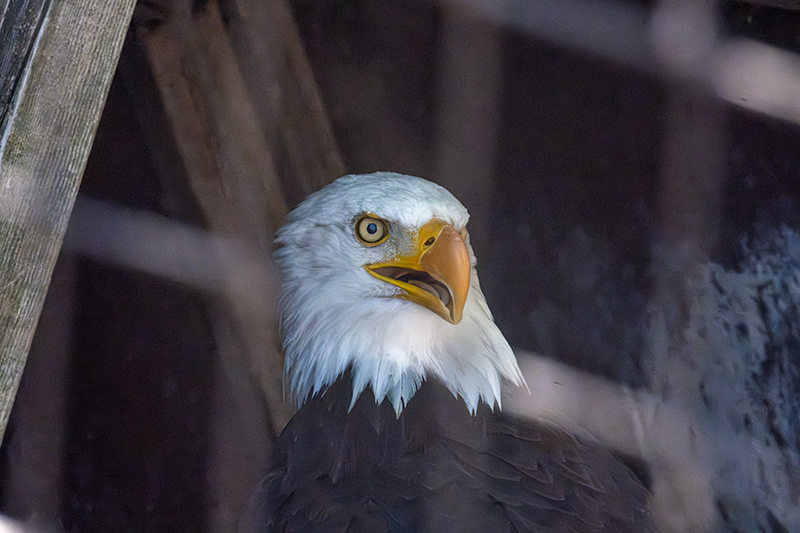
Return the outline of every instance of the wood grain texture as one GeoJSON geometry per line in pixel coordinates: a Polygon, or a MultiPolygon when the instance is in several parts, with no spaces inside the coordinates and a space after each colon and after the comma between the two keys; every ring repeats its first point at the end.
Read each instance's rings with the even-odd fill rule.
{"type": "MultiPolygon", "coordinates": [[[[135,33],[146,55],[181,163],[212,238],[240,248],[244,255],[261,259],[268,270],[274,272],[270,258],[274,232],[284,223],[287,207],[275,155],[276,139],[268,135],[259,120],[267,103],[248,92],[243,65],[237,56],[217,1],[211,0],[196,10],[191,1],[184,0],[165,5],[155,5],[138,11],[134,21],[135,33]]],[[[229,531],[235,528],[239,509],[258,480],[270,454],[274,439],[289,419],[293,409],[283,399],[283,358],[280,348],[275,311],[277,299],[275,277],[251,269],[221,248],[215,255],[224,272],[219,288],[221,308],[213,316],[220,363],[214,402],[213,443],[207,474],[209,485],[208,531],[229,531]]],[[[158,125],[158,117],[139,114],[146,135],[158,125]]],[[[276,21],[264,31],[280,31],[276,21]]],[[[150,152],[165,152],[164,147],[154,146],[150,152]]],[[[156,159],[169,161],[167,153],[156,159]]],[[[128,80],[127,85],[134,86],[137,80],[128,80]]],[[[142,103],[142,109],[153,104],[142,103]]]]}
{"type": "MultiPolygon", "coordinates": [[[[247,92],[216,3],[211,1],[202,12],[193,13],[188,2],[176,2],[158,23],[136,18],[137,35],[145,49],[154,79],[191,187],[212,233],[227,238],[249,251],[268,257],[274,233],[283,222],[287,211],[270,148],[257,122],[255,108],[247,92]]],[[[234,264],[220,256],[220,262],[228,264],[229,276],[222,290],[234,327],[239,331],[244,351],[240,364],[248,367],[262,387],[273,424],[273,433],[284,425],[291,414],[282,397],[282,356],[279,352],[273,299],[265,280],[252,280],[234,264]]]]}
{"type": "Polygon", "coordinates": [[[272,151],[257,123],[255,106],[248,95],[216,2],[209,2],[203,11],[195,13],[187,0],[173,3],[163,22],[137,21],[137,34],[143,45],[191,185],[212,230],[266,247],[271,246],[274,230],[283,223],[287,210],[276,174],[272,151]]]}
{"type": "Polygon", "coordinates": [[[335,140],[330,122],[289,6],[287,0],[222,0],[222,7],[233,49],[242,67],[243,80],[254,101],[259,103],[256,110],[260,125],[273,150],[287,203],[290,207],[296,205],[306,197],[345,173],[344,163],[335,140]]]}
{"type": "MultiPolygon", "coordinates": [[[[211,232],[232,239],[256,255],[269,258],[274,232],[283,224],[288,206],[343,174],[343,165],[288,6],[283,2],[258,3],[241,0],[226,2],[222,13],[220,3],[212,0],[197,9],[187,0],[166,4],[154,4],[138,11],[134,21],[137,37],[145,50],[166,116],[187,176],[211,232]]],[[[241,273],[232,265],[231,279],[223,292],[245,351],[246,364],[263,390],[276,434],[292,415],[283,398],[282,379],[283,358],[279,350],[274,312],[275,291],[253,285],[252,279],[244,283],[241,273]]],[[[144,128],[155,121],[146,120],[144,128]]]]}
{"type": "Polygon", "coordinates": [[[0,435],[4,431],[69,216],[134,4],[134,0],[63,0],[52,3],[29,59],[25,75],[18,84],[0,147],[0,296],[0,435]]]}
{"type": "Polygon", "coordinates": [[[0,3],[0,43],[4,43],[0,48],[0,128],[5,122],[15,89],[23,75],[39,29],[46,11],[47,0],[22,0],[9,3],[0,3]]]}

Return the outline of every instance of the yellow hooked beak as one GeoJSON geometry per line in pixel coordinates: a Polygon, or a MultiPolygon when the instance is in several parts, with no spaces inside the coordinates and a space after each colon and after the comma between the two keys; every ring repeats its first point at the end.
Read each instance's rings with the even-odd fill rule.
{"type": "Polygon", "coordinates": [[[435,218],[421,227],[415,240],[416,246],[415,252],[406,256],[400,255],[389,261],[365,266],[366,270],[373,276],[403,289],[397,297],[412,301],[424,306],[452,324],[458,324],[461,320],[470,284],[470,260],[464,239],[454,227],[441,220],[435,218]]]}

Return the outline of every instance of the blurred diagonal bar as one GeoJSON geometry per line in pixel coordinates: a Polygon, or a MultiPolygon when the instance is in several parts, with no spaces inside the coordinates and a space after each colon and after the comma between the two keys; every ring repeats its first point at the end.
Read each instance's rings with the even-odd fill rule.
{"type": "Polygon", "coordinates": [[[573,48],[605,58],[633,68],[650,71],[655,69],[649,26],[649,10],[641,6],[614,0],[601,1],[593,0],[443,0],[444,3],[468,9],[479,15],[496,23],[520,30],[538,38],[566,47],[573,48]]]}
{"type": "Polygon", "coordinates": [[[738,39],[723,43],[716,48],[710,83],[718,95],[732,104],[778,118],[800,124],[800,57],[796,54],[779,49],[753,40],[738,39]]]}
{"type": "Polygon", "coordinates": [[[79,195],[76,200],[63,246],[68,251],[90,257],[111,264],[129,268],[182,283],[211,294],[221,294],[225,292],[226,271],[237,269],[241,275],[252,274],[252,283],[260,286],[262,280],[272,281],[272,273],[265,261],[237,242],[153,213],[125,208],[118,205],[79,195]]]}
{"type": "Polygon", "coordinates": [[[659,507],[670,502],[653,501],[661,532],[706,531],[716,512],[710,488],[713,474],[707,457],[714,451],[705,426],[679,403],[666,401],[645,391],[633,391],[623,386],[578,370],[531,352],[515,349],[521,369],[531,392],[521,388],[509,387],[505,390],[503,411],[523,418],[548,421],[576,435],[598,440],[605,446],[646,462],[656,493],[664,484],[680,486],[683,498],[691,498],[689,511],[694,512],[677,528],[662,515],[669,511],[659,507]]]}
{"type": "MultiPolygon", "coordinates": [[[[623,65],[647,73],[658,73],[696,85],[698,89],[710,92],[731,104],[784,120],[800,123],[800,98],[796,89],[800,80],[800,56],[754,40],[739,38],[719,38],[712,34],[706,36],[707,44],[688,66],[674,49],[665,49],[659,35],[662,30],[671,26],[680,33],[681,27],[694,19],[681,18],[681,12],[649,10],[641,6],[615,0],[601,1],[579,0],[441,0],[446,4],[463,7],[491,21],[525,32],[534,37],[623,65]]],[[[799,9],[797,2],[751,2],[772,5],[790,9],[799,9]]],[[[685,48],[684,43],[666,41],[668,47],[685,48]]]]}

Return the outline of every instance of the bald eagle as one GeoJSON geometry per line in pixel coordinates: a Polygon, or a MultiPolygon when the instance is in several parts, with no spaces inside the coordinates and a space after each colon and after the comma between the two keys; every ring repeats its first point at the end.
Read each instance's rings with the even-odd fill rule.
{"type": "Polygon", "coordinates": [[[420,178],[390,173],[344,176],[306,199],[278,232],[275,258],[282,275],[281,318],[286,357],[284,382],[300,408],[279,437],[274,465],[258,492],[257,527],[270,532],[538,532],[651,531],[646,489],[629,469],[606,452],[546,424],[523,423],[501,414],[501,388],[504,381],[513,386],[526,386],[512,350],[496,325],[482,293],[467,229],[468,211],[446,189],[420,178]]]}

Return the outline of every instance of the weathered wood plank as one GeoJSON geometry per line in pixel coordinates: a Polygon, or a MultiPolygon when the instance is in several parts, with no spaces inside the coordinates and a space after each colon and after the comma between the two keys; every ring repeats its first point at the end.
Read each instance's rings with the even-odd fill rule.
{"type": "Polygon", "coordinates": [[[0,147],[0,436],[4,432],[38,318],[99,118],[134,5],[134,0],[62,0],[51,4],[31,54],[25,75],[18,84],[0,147]]]}
{"type": "Polygon", "coordinates": [[[248,95],[216,2],[208,2],[202,10],[195,13],[189,0],[171,2],[161,13],[163,20],[135,19],[137,34],[145,50],[192,187],[212,230],[253,240],[261,246],[270,246],[275,228],[282,224],[287,210],[276,174],[272,152],[257,123],[255,107],[248,95]]]}
{"type": "Polygon", "coordinates": [[[40,24],[44,20],[46,0],[20,0],[20,1],[0,3],[0,64],[0,129],[5,122],[15,88],[22,77],[36,38],[40,24]]]}

